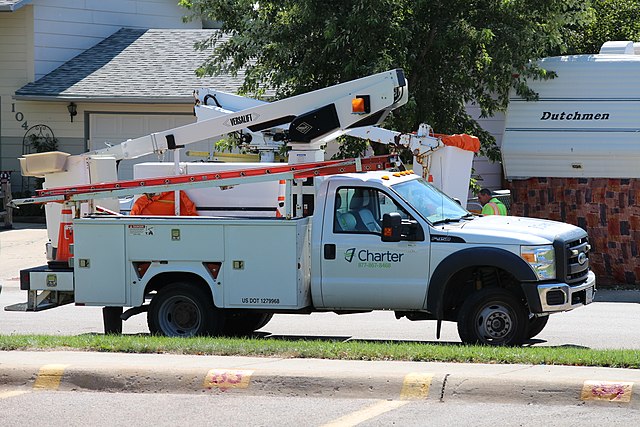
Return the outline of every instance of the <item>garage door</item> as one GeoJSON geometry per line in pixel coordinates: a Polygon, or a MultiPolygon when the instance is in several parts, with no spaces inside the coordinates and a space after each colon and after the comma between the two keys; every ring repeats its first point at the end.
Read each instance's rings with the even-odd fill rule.
{"type": "MultiPolygon", "coordinates": [[[[166,130],[195,122],[195,117],[191,115],[180,115],[158,114],[154,115],[130,114],[105,114],[93,113],[90,115],[89,144],[90,150],[105,148],[105,142],[112,144],[117,144],[128,139],[132,139],[152,133],[166,130]]],[[[153,154],[132,160],[124,160],[119,163],[118,176],[120,180],[133,178],[133,164],[143,162],[155,162],[160,161],[157,155],[153,154]]],[[[189,145],[188,149],[198,151],[210,151],[213,143],[209,140],[189,145]]],[[[173,162],[173,153],[169,152],[164,155],[163,161],[173,162]]],[[[186,156],[181,152],[181,160],[187,160],[186,156]]]]}

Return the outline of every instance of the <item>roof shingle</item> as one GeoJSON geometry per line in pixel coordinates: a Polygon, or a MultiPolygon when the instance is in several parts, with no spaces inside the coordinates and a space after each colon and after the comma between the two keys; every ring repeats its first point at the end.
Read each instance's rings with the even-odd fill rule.
{"type": "Polygon", "coordinates": [[[12,12],[20,8],[25,5],[30,3],[31,0],[0,0],[0,12],[12,12]]]}
{"type": "Polygon", "coordinates": [[[194,43],[205,39],[219,30],[140,29],[125,29],[118,31],[93,47],[70,60],[37,81],[27,84],[15,92],[16,99],[35,100],[57,99],[108,102],[149,102],[178,103],[191,102],[193,90],[200,87],[209,87],[235,94],[244,80],[244,74],[239,72],[237,76],[223,76],[198,78],[193,71],[207,59],[211,52],[194,50],[194,43]]]}

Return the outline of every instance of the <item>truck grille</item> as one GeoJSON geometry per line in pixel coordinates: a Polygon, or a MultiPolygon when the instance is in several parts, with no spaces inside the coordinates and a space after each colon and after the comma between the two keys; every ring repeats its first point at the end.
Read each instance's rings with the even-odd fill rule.
{"type": "Polygon", "coordinates": [[[557,262],[557,275],[559,279],[570,285],[579,283],[586,279],[589,271],[589,255],[590,247],[586,233],[581,230],[583,236],[571,236],[572,238],[565,240],[560,238],[554,242],[557,262]]]}

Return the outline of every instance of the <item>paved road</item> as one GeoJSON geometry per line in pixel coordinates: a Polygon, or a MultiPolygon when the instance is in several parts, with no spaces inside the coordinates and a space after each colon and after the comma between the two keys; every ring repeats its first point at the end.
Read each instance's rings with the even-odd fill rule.
{"type": "MultiPolygon", "coordinates": [[[[596,302],[580,309],[551,316],[548,326],[530,345],[541,346],[576,346],[594,348],[613,348],[640,349],[640,291],[601,291],[596,296],[596,302]]],[[[405,319],[397,320],[392,312],[375,312],[373,313],[341,316],[331,313],[318,313],[310,315],[276,315],[270,323],[263,328],[262,332],[280,336],[321,337],[327,339],[405,340],[429,342],[435,342],[435,321],[412,322],[405,319]]],[[[26,293],[19,290],[18,275],[20,269],[45,264],[44,245],[47,236],[44,226],[18,225],[18,229],[0,232],[0,283],[4,286],[0,298],[0,307],[26,301],[26,293]]],[[[20,313],[0,311],[0,334],[24,334],[29,333],[67,335],[102,332],[101,308],[91,307],[76,307],[71,305],[37,313],[20,313]]],[[[128,334],[148,333],[145,314],[134,317],[124,323],[123,332],[128,334]]],[[[455,324],[446,322],[443,326],[441,342],[460,342],[455,324]]]]}
{"type": "Polygon", "coordinates": [[[355,399],[333,399],[306,397],[243,396],[235,395],[150,394],[71,392],[39,392],[0,388],[0,414],[15,414],[2,420],[4,426],[42,425],[67,427],[72,426],[107,426],[136,424],[140,426],[191,425],[239,426],[245,425],[312,426],[388,426],[392,425],[411,426],[437,426],[468,425],[493,427],[499,425],[537,426],[602,425],[639,425],[640,411],[621,405],[607,406],[586,404],[564,405],[553,405],[465,402],[441,403],[437,401],[410,401],[355,399]]]}

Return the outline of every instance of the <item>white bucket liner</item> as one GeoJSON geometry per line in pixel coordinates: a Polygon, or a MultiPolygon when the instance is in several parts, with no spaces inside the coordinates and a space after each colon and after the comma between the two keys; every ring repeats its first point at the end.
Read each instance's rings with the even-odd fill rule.
{"type": "MultiPolygon", "coordinates": [[[[472,164],[474,156],[474,152],[451,146],[444,146],[435,151],[431,156],[429,174],[433,180],[431,183],[450,197],[458,199],[464,205],[468,198],[472,164]]],[[[422,167],[416,162],[414,166],[416,174],[422,175],[422,167]]]]}

